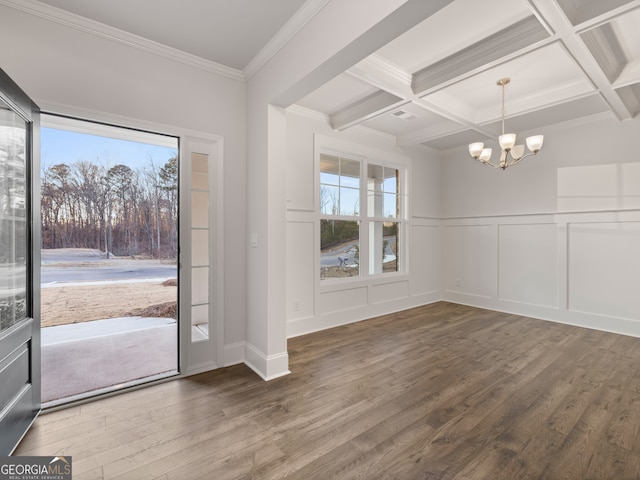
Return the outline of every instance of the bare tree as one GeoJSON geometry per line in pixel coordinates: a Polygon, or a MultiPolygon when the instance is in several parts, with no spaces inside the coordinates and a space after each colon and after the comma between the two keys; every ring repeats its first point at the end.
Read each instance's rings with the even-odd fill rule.
{"type": "Polygon", "coordinates": [[[110,253],[133,255],[138,253],[174,258],[177,254],[178,183],[178,168],[177,157],[172,157],[159,169],[150,158],[149,166],[141,170],[135,170],[121,163],[110,168],[98,159],[94,162],[85,160],[69,165],[61,163],[43,169],[41,206],[42,214],[42,248],[80,247],[104,249],[109,259],[110,253]]]}

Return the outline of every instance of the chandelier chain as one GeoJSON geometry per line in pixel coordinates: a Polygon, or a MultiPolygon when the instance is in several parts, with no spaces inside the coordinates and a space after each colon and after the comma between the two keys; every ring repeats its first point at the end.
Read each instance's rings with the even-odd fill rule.
{"type": "Polygon", "coordinates": [[[501,83],[502,95],[501,116],[502,134],[505,134],[505,83],[501,83]]]}

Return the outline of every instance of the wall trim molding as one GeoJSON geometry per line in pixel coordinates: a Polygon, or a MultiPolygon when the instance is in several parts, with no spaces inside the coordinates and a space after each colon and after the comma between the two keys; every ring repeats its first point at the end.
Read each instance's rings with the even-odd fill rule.
{"type": "Polygon", "coordinates": [[[457,216],[443,217],[439,219],[444,222],[450,222],[483,219],[481,220],[508,218],[511,217],[515,218],[532,217],[550,217],[576,215],[615,214],[636,213],[640,212],[639,208],[623,208],[619,209],[587,210],[547,212],[531,213],[516,213],[504,214],[482,215],[457,216]]]}
{"type": "Polygon", "coordinates": [[[86,33],[112,41],[161,57],[171,60],[237,81],[244,82],[245,80],[243,72],[238,70],[179,50],[159,43],[89,19],[33,0],[0,0],[0,4],[49,21],[86,33]]]}

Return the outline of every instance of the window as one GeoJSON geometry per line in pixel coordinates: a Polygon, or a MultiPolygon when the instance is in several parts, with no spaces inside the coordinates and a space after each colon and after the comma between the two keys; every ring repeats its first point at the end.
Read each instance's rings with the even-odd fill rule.
{"type": "Polygon", "coordinates": [[[401,271],[400,255],[403,235],[404,215],[402,209],[402,170],[395,167],[337,155],[320,153],[320,273],[321,279],[356,277],[363,275],[375,275],[401,271]],[[363,212],[360,205],[366,205],[363,212]]]}
{"type": "Polygon", "coordinates": [[[398,271],[399,217],[400,217],[398,196],[399,192],[399,169],[369,164],[367,178],[367,213],[369,224],[369,273],[374,274],[398,271]]]}

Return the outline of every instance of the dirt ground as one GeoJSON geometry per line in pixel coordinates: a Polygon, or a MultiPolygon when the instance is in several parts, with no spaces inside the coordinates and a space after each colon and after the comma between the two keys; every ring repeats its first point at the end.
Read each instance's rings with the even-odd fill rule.
{"type": "Polygon", "coordinates": [[[41,289],[41,326],[46,327],[102,319],[132,316],[142,316],[175,317],[177,289],[173,281],[167,287],[161,282],[138,283],[56,287],[46,288],[41,289]]]}

